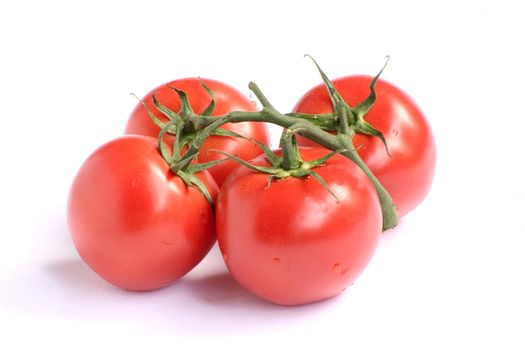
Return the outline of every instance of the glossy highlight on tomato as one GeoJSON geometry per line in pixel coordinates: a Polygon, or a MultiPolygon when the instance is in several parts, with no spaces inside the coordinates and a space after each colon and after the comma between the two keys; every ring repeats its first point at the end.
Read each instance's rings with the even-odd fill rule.
{"type": "MultiPolygon", "coordinates": [[[[161,288],[183,276],[202,260],[216,240],[213,212],[210,204],[196,187],[188,186],[176,175],[172,173],[159,152],[156,139],[144,136],[132,135],[115,139],[98,148],[84,163],[79,170],[71,187],[67,208],[68,226],[76,248],[83,259],[97,274],[109,282],[124,289],[141,291],[161,288]]],[[[195,174],[205,184],[213,199],[217,196],[218,188],[211,176],[206,172],[195,174]]]]}
{"type": "MultiPolygon", "coordinates": [[[[362,171],[353,162],[337,154],[323,165],[314,169],[324,180],[337,197],[339,201],[312,176],[298,178],[290,177],[268,183],[268,174],[258,173],[242,166],[234,171],[221,188],[218,200],[216,214],[218,242],[226,264],[235,279],[243,286],[255,294],[274,303],[286,305],[297,305],[325,299],[338,294],[355,281],[370,261],[379,243],[382,230],[381,208],[373,185],[362,171]]],[[[302,159],[307,161],[321,158],[330,151],[320,148],[300,148],[302,159]]],[[[269,165],[262,155],[251,163],[258,165],[269,165]]]]}
{"type": "MultiPolygon", "coordinates": [[[[390,155],[386,151],[385,147],[379,138],[360,134],[356,134],[353,139],[353,143],[365,163],[391,195],[400,217],[405,215],[414,209],[424,200],[431,186],[435,169],[436,159],[436,148],[432,131],[424,114],[414,101],[403,91],[390,83],[383,80],[378,80],[375,89],[377,96],[375,104],[365,117],[370,124],[384,134],[390,155]]],[[[370,93],[369,86],[373,76],[356,75],[336,79],[331,82],[343,98],[350,106],[354,106],[363,101],[370,93]]],[[[320,84],[303,95],[294,108],[295,112],[315,114],[333,113],[332,105],[325,86],[320,84]]],[[[298,136],[299,144],[307,146],[317,145],[312,141],[298,136]]]]}
{"type": "MultiPolygon", "coordinates": [[[[155,95],[159,102],[174,111],[178,111],[180,107],[180,100],[178,95],[171,87],[179,89],[186,93],[193,111],[197,114],[202,114],[210,103],[212,99],[202,85],[204,84],[213,91],[215,103],[214,116],[220,116],[232,111],[256,111],[255,105],[239,91],[224,83],[215,80],[202,78],[186,78],[169,82],[159,86],[148,93],[143,100],[150,110],[161,120],[166,123],[167,119],[154,105],[151,95],[155,95]]],[[[259,147],[247,139],[252,138],[268,145],[270,138],[269,131],[265,123],[249,122],[226,124],[223,128],[245,136],[247,140],[228,136],[210,136],[205,142],[198,156],[198,161],[203,163],[218,159],[223,159],[225,156],[217,152],[212,152],[208,150],[218,150],[235,155],[245,160],[251,159],[262,153],[259,147]]],[[[157,137],[159,130],[158,126],[153,122],[142,104],[138,103],[129,118],[125,130],[125,134],[137,134],[157,137]]],[[[230,172],[238,166],[234,161],[228,160],[208,170],[214,178],[220,187],[230,172]]]]}

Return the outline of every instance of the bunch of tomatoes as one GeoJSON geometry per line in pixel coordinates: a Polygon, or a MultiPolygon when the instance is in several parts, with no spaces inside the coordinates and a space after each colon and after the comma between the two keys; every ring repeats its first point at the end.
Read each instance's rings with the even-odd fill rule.
{"type": "Polygon", "coordinates": [[[376,76],[348,76],[331,81],[319,70],[325,83],[314,87],[302,96],[291,113],[283,114],[275,110],[256,86],[256,94],[264,107],[260,110],[244,95],[225,83],[205,78],[189,78],[172,81],[155,88],[142,99],[131,113],[125,127],[125,135],[114,139],[95,150],[82,165],[71,186],[67,209],[68,226],[79,255],[103,279],[121,288],[137,291],[153,290],[169,285],[191,271],[207,254],[217,240],[227,268],[239,284],[260,297],[278,304],[295,305],[325,299],[338,294],[353,283],[366,267],[376,250],[383,230],[396,224],[385,225],[384,218],[387,211],[395,218],[404,216],[420,204],[430,189],[436,161],[435,146],[431,129],[421,110],[405,92],[376,76]],[[270,151],[268,122],[284,126],[280,149],[270,151]]]}

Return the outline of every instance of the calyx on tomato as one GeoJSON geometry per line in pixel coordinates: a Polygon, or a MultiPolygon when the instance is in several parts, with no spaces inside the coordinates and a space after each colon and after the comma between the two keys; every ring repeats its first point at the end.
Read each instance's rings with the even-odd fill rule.
{"type": "Polygon", "coordinates": [[[319,182],[335,199],[338,204],[339,199],[317,172],[313,169],[324,165],[329,159],[337,154],[342,153],[345,149],[336,150],[318,159],[308,161],[302,160],[294,133],[298,132],[298,128],[291,127],[283,130],[280,142],[282,150],[282,157],[271,150],[264,144],[254,140],[262,149],[264,152],[266,160],[270,163],[270,166],[259,166],[243,160],[238,157],[216,150],[217,151],[245,166],[257,172],[268,174],[268,188],[274,179],[281,180],[289,177],[302,178],[311,176],[319,182]]]}
{"type": "MultiPolygon", "coordinates": [[[[316,61],[309,55],[304,55],[311,59],[316,66],[328,91],[329,96],[335,113],[334,123],[329,127],[327,124],[321,125],[325,130],[335,130],[340,135],[346,135],[351,139],[354,133],[358,133],[367,135],[377,137],[382,141],[385,146],[386,151],[388,154],[388,146],[385,138],[383,134],[364,119],[365,116],[373,106],[376,100],[375,86],[377,81],[387,65],[390,57],[386,55],[386,60],[382,68],[379,72],[372,80],[370,84],[370,93],[367,98],[355,106],[350,106],[346,103],[327,76],[316,61]]],[[[290,113],[293,117],[310,119],[310,115],[295,113],[290,113]]]]}
{"type": "MultiPolygon", "coordinates": [[[[205,126],[201,126],[201,118],[212,114],[215,107],[215,102],[212,90],[207,87],[203,82],[200,82],[212,100],[201,115],[194,113],[185,92],[174,87],[168,86],[178,94],[181,102],[181,107],[179,113],[168,108],[159,102],[154,94],[152,99],[155,106],[169,121],[165,123],[158,119],[155,115],[143,101],[139,99],[150,117],[153,121],[160,129],[158,136],[158,147],[163,158],[169,166],[171,171],[179,176],[187,186],[196,186],[202,193],[213,208],[213,201],[211,196],[205,185],[195,176],[195,173],[208,169],[228,159],[223,159],[202,163],[192,163],[190,158],[184,158],[185,150],[192,141],[201,133],[205,126]],[[164,135],[169,134],[175,135],[170,150],[164,141],[164,135]]],[[[225,129],[218,128],[206,134],[209,136],[223,136],[238,137],[245,138],[242,135],[225,129]]]]}

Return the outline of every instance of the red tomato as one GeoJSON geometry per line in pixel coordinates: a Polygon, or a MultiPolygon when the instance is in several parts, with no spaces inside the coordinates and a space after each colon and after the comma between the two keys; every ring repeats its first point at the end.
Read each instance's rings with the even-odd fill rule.
{"type": "MultiPolygon", "coordinates": [[[[168,87],[168,85],[179,89],[186,93],[193,111],[201,115],[212,100],[201,84],[201,81],[213,91],[216,105],[212,116],[220,116],[232,111],[256,111],[255,107],[249,99],[232,87],[216,80],[193,78],[187,78],[173,81],[159,86],[146,95],[143,100],[152,112],[162,121],[168,121],[155,107],[152,100],[153,93],[160,103],[175,111],[180,110],[180,101],[177,93],[168,87]]],[[[218,149],[246,160],[252,159],[262,153],[259,147],[248,140],[231,137],[219,136],[211,136],[204,144],[198,157],[198,162],[207,162],[212,160],[221,159],[225,157],[217,152],[206,152],[210,149],[218,149]]],[[[132,112],[125,129],[125,134],[139,134],[157,137],[159,129],[151,119],[143,105],[139,103],[132,112]]],[[[222,127],[249,138],[253,138],[268,145],[270,139],[269,132],[264,123],[247,122],[243,123],[229,124],[222,127]]],[[[238,164],[230,160],[213,167],[209,171],[220,187],[227,176],[238,164]]]]}
{"type": "MultiPolygon", "coordinates": [[[[210,204],[196,187],[188,187],[178,176],[173,174],[159,152],[154,138],[136,135],[117,138],[96,150],[81,167],[71,187],[68,202],[68,225],[75,245],[81,257],[100,276],[114,285],[131,290],[150,290],[166,286],[191,270],[207,253],[215,241],[214,218],[210,204]]],[[[207,172],[197,174],[215,199],[218,191],[217,185],[207,172]]]]}
{"type": "MultiPolygon", "coordinates": [[[[321,300],[338,294],[355,281],[367,265],[375,251],[381,236],[382,228],[381,208],[374,187],[363,172],[353,162],[337,154],[323,166],[314,169],[338,197],[340,203],[318,182],[313,177],[297,178],[290,177],[273,182],[268,188],[268,175],[242,167],[233,172],[221,188],[217,204],[216,217],[218,242],[226,265],[236,280],[243,286],[260,297],[278,304],[293,305],[321,300]]],[[[320,148],[305,148],[300,151],[304,160],[317,159],[327,154],[327,150],[320,148]]],[[[268,165],[263,156],[252,161],[259,165],[268,165]]]]}
{"type": "MultiPolygon", "coordinates": [[[[383,144],[379,138],[358,134],[354,136],[353,143],[363,160],[390,194],[397,208],[399,216],[404,216],[420,204],[426,196],[430,188],[434,174],[436,159],[436,151],[434,139],[431,129],[423,113],[409,96],[398,88],[387,82],[379,80],[376,85],[377,100],[365,118],[369,123],[384,134],[391,156],[388,155],[383,144]]],[[[366,76],[349,76],[331,81],[342,97],[350,106],[355,106],[369,95],[369,87],[372,77],[366,76]]],[[[325,86],[321,84],[306,93],[295,106],[294,111],[313,114],[332,113],[333,109],[325,86]]],[[[299,145],[316,145],[312,141],[298,136],[299,145]]]]}

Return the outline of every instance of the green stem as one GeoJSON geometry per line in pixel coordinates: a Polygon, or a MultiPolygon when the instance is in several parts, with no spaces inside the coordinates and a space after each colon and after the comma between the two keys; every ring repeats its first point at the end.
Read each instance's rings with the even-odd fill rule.
{"type": "Polygon", "coordinates": [[[289,170],[298,168],[301,164],[301,160],[294,132],[289,128],[284,130],[281,136],[280,142],[280,146],[282,150],[282,160],[281,167],[285,170],[289,170]]]}
{"type": "Polygon", "coordinates": [[[340,135],[339,140],[342,146],[348,150],[341,154],[352,160],[360,167],[370,180],[376,190],[381,205],[383,218],[383,231],[397,226],[398,220],[397,211],[390,195],[379,181],[366,165],[362,159],[358,154],[350,139],[345,135],[340,135]]]}
{"type": "Polygon", "coordinates": [[[351,113],[346,107],[346,105],[342,104],[337,104],[337,110],[338,108],[337,114],[340,118],[339,123],[339,134],[347,135],[347,136],[351,134],[351,132],[349,124],[347,111],[351,113]]]}
{"type": "MultiPolygon", "coordinates": [[[[285,117],[289,117],[296,121],[303,120],[313,124],[318,127],[324,130],[337,131],[339,124],[337,115],[335,113],[323,114],[312,114],[298,113],[294,112],[292,113],[281,114],[285,117]]],[[[212,124],[217,120],[217,117],[199,116],[200,120],[199,127],[203,128],[212,124]]],[[[266,121],[263,117],[260,121],[266,121]]],[[[252,112],[255,113],[261,113],[259,112],[252,112]]]]}
{"type": "Polygon", "coordinates": [[[396,226],[398,221],[397,211],[390,195],[375,176],[366,165],[357,152],[350,138],[346,135],[341,135],[337,136],[324,132],[325,135],[321,135],[317,132],[311,132],[316,129],[309,128],[300,134],[331,150],[344,149],[347,150],[341,153],[344,156],[352,160],[365,173],[372,183],[377,193],[381,205],[383,220],[383,230],[387,230],[396,226]]]}
{"type": "Polygon", "coordinates": [[[297,119],[302,119],[307,121],[325,130],[335,130],[338,124],[338,118],[335,113],[323,114],[308,114],[302,113],[295,112],[291,113],[284,114],[297,119]]]}

